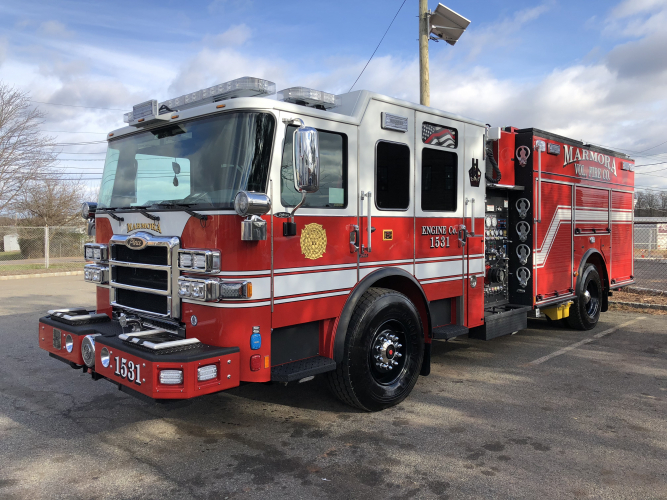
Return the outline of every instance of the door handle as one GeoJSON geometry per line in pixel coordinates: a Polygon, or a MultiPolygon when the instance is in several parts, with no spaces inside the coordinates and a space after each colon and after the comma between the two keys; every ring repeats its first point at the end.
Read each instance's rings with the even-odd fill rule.
{"type": "Polygon", "coordinates": [[[358,252],[359,248],[359,226],[355,225],[350,226],[351,229],[349,234],[350,238],[349,239],[349,243],[350,253],[354,253],[358,252]]]}
{"type": "Polygon", "coordinates": [[[371,244],[371,237],[373,230],[372,226],[371,209],[371,200],[372,194],[370,191],[366,192],[362,191],[360,198],[363,201],[366,197],[368,200],[367,225],[367,245],[361,245],[362,250],[362,254],[366,253],[370,253],[372,251],[371,244]]]}
{"type": "Polygon", "coordinates": [[[463,246],[465,246],[466,242],[467,242],[468,234],[467,228],[463,224],[459,229],[458,233],[458,237],[459,243],[460,241],[463,246]]]}

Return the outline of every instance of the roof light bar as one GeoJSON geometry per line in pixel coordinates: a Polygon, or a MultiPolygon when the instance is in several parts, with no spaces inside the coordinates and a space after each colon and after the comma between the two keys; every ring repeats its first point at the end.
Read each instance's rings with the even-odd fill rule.
{"type": "Polygon", "coordinates": [[[321,109],[329,109],[341,105],[342,101],[340,96],[317,90],[301,87],[292,87],[280,91],[277,96],[278,100],[321,109]]]}
{"type": "Polygon", "coordinates": [[[165,120],[170,118],[159,116],[178,110],[183,110],[213,102],[240,97],[254,97],[275,94],[276,86],[274,82],[254,77],[244,77],[200,90],[158,103],[155,99],[134,106],[132,112],[124,114],[124,121],[133,126],[143,126],[158,120],[165,120]]]}

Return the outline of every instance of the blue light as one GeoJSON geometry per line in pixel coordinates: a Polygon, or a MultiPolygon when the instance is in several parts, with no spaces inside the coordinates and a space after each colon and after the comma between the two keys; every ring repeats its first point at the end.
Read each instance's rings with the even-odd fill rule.
{"type": "Polygon", "coordinates": [[[261,335],[258,333],[253,333],[250,338],[250,346],[252,350],[256,350],[260,349],[261,345],[261,335]]]}

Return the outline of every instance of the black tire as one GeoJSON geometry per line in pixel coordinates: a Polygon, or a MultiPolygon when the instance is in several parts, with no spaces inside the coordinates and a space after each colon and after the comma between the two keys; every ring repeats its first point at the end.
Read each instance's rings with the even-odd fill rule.
{"type": "Polygon", "coordinates": [[[582,286],[579,290],[578,295],[570,309],[569,315],[567,319],[567,323],[570,328],[581,330],[589,330],[595,327],[598,322],[601,310],[603,293],[604,292],[597,268],[592,264],[587,264],[581,276],[582,286]],[[585,292],[588,292],[588,297],[585,292]]]}
{"type": "Polygon", "coordinates": [[[417,309],[407,297],[393,290],[378,288],[370,288],[362,296],[352,316],[345,341],[343,361],[338,365],[336,370],[328,373],[328,381],[330,389],[342,402],[366,411],[379,411],[398,404],[408,396],[417,381],[422,363],[424,350],[423,328],[417,309]],[[390,369],[387,361],[393,365],[390,369]]]}

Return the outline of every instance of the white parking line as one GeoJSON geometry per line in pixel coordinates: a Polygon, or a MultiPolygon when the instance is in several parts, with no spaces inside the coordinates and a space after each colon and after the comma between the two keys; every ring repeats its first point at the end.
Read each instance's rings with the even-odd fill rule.
{"type": "Polygon", "coordinates": [[[627,326],[639,320],[645,319],[645,317],[638,317],[621,324],[598,333],[590,338],[582,340],[564,348],[550,354],[537,359],[528,363],[528,365],[538,365],[553,358],[566,353],[588,343],[605,336],[617,330],[627,326]]]}

